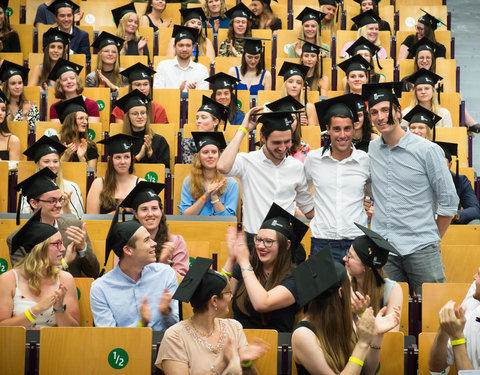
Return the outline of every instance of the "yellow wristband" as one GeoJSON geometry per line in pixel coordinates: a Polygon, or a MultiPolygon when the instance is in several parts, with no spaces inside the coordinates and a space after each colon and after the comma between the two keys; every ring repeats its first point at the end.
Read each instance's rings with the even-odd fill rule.
{"type": "Polygon", "coordinates": [[[231,274],[233,273],[226,270],[223,267],[221,270],[221,274],[223,274],[225,276],[232,277],[233,274],[231,274]]]}
{"type": "Polygon", "coordinates": [[[465,338],[461,338],[463,339],[451,340],[451,345],[453,346],[462,345],[460,344],[465,344],[466,342],[465,338]]]}
{"type": "Polygon", "coordinates": [[[143,322],[142,324],[142,320],[139,320],[138,325],[140,327],[144,327],[143,322]]]}
{"type": "Polygon", "coordinates": [[[243,131],[247,136],[249,132],[248,131],[244,126],[240,126],[239,129],[243,131]]]}
{"type": "Polygon", "coordinates": [[[31,310],[25,310],[25,312],[24,312],[27,318],[31,323],[35,322],[35,320],[32,315],[30,311],[31,310]]]}
{"type": "Polygon", "coordinates": [[[62,258],[61,262],[62,264],[62,268],[65,270],[67,270],[69,267],[65,259],[66,258],[62,258]]]}
{"type": "Polygon", "coordinates": [[[353,362],[361,366],[362,368],[364,364],[364,362],[363,361],[355,357],[351,356],[349,358],[350,363],[351,362],[353,362]]]}
{"type": "Polygon", "coordinates": [[[248,368],[252,367],[253,363],[253,360],[250,360],[244,363],[241,363],[241,367],[244,368],[248,368]]]}

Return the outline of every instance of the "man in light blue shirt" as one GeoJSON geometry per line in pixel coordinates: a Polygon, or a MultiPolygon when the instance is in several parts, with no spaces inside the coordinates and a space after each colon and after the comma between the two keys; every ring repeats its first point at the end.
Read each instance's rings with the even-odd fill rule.
{"type": "Polygon", "coordinates": [[[156,244],[150,236],[148,231],[137,221],[132,221],[117,223],[118,215],[118,210],[112,222],[106,241],[106,263],[111,249],[120,259],[119,264],[111,271],[93,282],[90,293],[91,307],[95,325],[101,327],[150,327],[154,330],[159,331],[165,330],[179,320],[178,307],[178,301],[172,301],[172,295],[176,291],[178,284],[175,272],[170,266],[162,263],[156,263],[155,248],[156,244]]]}
{"type": "Polygon", "coordinates": [[[407,281],[417,294],[421,294],[423,282],[445,282],[445,277],[439,244],[457,210],[458,200],[452,178],[444,160],[443,150],[436,144],[404,130],[400,127],[401,117],[401,110],[397,97],[401,92],[401,86],[396,83],[364,84],[362,91],[363,98],[368,101],[370,119],[382,136],[371,142],[369,148],[372,184],[372,191],[375,202],[371,228],[387,239],[402,256],[397,256],[390,254],[388,262],[384,268],[390,279],[397,281],[407,281]]]}

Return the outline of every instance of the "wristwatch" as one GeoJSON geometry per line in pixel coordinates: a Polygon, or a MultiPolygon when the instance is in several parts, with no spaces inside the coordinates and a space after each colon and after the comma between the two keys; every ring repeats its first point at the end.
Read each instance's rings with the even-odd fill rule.
{"type": "Polygon", "coordinates": [[[57,310],[54,308],[53,307],[53,312],[56,313],[62,313],[66,311],[66,304],[63,304],[63,305],[62,309],[57,310]]]}

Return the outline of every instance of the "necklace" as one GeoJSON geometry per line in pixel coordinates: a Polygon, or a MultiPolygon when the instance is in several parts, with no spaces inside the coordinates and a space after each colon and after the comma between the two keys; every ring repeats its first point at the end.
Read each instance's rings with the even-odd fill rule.
{"type": "Polygon", "coordinates": [[[203,331],[198,330],[195,326],[193,321],[193,317],[190,317],[190,321],[193,328],[200,336],[207,338],[211,337],[214,335],[216,327],[215,320],[214,322],[214,326],[211,333],[201,332],[203,331]]]}

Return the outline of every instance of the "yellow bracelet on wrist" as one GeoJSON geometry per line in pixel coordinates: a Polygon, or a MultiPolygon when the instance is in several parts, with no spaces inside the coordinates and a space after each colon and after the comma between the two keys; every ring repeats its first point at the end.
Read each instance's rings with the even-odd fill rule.
{"type": "Polygon", "coordinates": [[[35,321],[35,318],[33,317],[31,312],[29,311],[31,310],[25,310],[25,312],[24,312],[28,320],[32,323],[36,322],[35,321]]]}
{"type": "Polygon", "coordinates": [[[365,362],[355,357],[351,356],[349,358],[350,363],[351,362],[353,362],[361,366],[362,368],[364,364],[364,363],[365,362]]]}
{"type": "Polygon", "coordinates": [[[452,346],[456,346],[461,345],[466,343],[466,342],[465,338],[461,338],[463,339],[451,340],[451,344],[452,346]]]}
{"type": "Polygon", "coordinates": [[[249,132],[248,131],[244,126],[240,126],[239,129],[243,131],[247,136],[249,132]]]}

